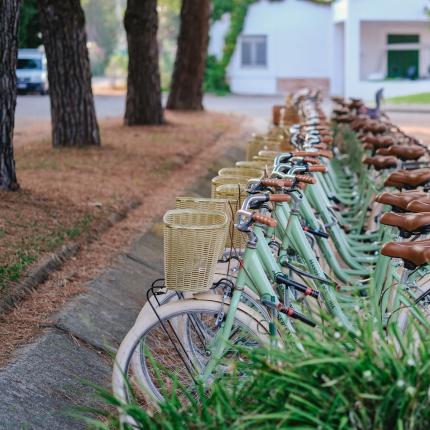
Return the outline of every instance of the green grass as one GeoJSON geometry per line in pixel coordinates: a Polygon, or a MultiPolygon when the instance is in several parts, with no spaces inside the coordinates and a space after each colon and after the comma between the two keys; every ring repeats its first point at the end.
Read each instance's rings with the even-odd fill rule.
{"type": "Polygon", "coordinates": [[[405,96],[395,97],[386,99],[385,102],[388,104],[430,104],[430,92],[426,93],[422,93],[405,96]]]}
{"type": "Polygon", "coordinates": [[[26,253],[19,250],[16,256],[17,257],[15,262],[9,265],[4,266],[0,266],[0,290],[8,284],[12,282],[17,282],[27,267],[33,263],[36,259],[35,255],[30,255],[26,253]]]}
{"type": "MultiPolygon", "coordinates": [[[[86,214],[76,223],[70,227],[61,227],[57,230],[44,235],[36,234],[27,237],[21,241],[14,251],[15,254],[10,264],[0,265],[0,291],[12,283],[18,281],[28,268],[32,264],[38,260],[44,252],[51,252],[57,249],[61,246],[68,240],[75,240],[90,231],[91,225],[93,218],[90,214],[86,214]]],[[[6,233],[0,228],[0,237],[6,233]]]]}

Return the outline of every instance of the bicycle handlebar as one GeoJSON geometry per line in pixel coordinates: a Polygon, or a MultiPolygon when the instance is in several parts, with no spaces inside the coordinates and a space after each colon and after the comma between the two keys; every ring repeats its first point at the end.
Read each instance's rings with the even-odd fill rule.
{"type": "Polygon", "coordinates": [[[309,165],[307,170],[310,172],[315,172],[326,173],[327,171],[327,170],[326,166],[322,165],[311,165],[310,167],[309,165]]]}
{"type": "Polygon", "coordinates": [[[271,194],[269,197],[269,201],[274,202],[279,202],[279,203],[283,202],[287,202],[291,201],[291,196],[287,194],[271,194]]]}
{"type": "Polygon", "coordinates": [[[298,182],[300,182],[308,184],[316,184],[316,182],[317,182],[315,178],[309,175],[296,175],[295,177],[298,182]]]}
{"type": "Polygon", "coordinates": [[[294,185],[294,181],[289,179],[262,179],[260,182],[263,186],[277,188],[288,188],[293,186],[294,185]]]}
{"type": "Polygon", "coordinates": [[[315,157],[309,157],[307,156],[303,158],[303,161],[308,164],[319,165],[320,163],[319,159],[315,157]]]}
{"type": "Polygon", "coordinates": [[[262,215],[255,213],[252,214],[252,219],[254,222],[269,226],[270,227],[276,227],[277,225],[277,221],[274,219],[270,217],[262,215]]]}

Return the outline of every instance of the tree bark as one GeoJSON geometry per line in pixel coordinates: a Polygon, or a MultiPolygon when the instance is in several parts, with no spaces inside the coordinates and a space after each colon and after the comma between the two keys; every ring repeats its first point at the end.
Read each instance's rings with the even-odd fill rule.
{"type": "Polygon", "coordinates": [[[13,141],[14,121],[16,102],[16,67],[18,43],[17,37],[20,2],[19,0],[0,0],[0,189],[11,191],[17,190],[19,187],[16,176],[13,149],[13,141]]]}
{"type": "Polygon", "coordinates": [[[167,104],[167,109],[178,110],[202,110],[203,89],[202,89],[208,43],[209,22],[210,14],[210,0],[183,0],[181,10],[181,25],[178,40],[178,46],[175,63],[170,92],[167,104]]]}
{"type": "Polygon", "coordinates": [[[127,35],[129,57],[126,106],[124,121],[126,125],[141,125],[162,124],[164,120],[161,96],[161,88],[159,67],[157,34],[158,24],[157,0],[128,0],[124,20],[124,25],[127,35]]]}
{"type": "Polygon", "coordinates": [[[77,146],[100,145],[100,135],[95,110],[91,84],[90,66],[85,28],[85,18],[79,0],[38,0],[43,41],[47,57],[50,100],[51,104],[52,140],[54,146],[77,146]]]}

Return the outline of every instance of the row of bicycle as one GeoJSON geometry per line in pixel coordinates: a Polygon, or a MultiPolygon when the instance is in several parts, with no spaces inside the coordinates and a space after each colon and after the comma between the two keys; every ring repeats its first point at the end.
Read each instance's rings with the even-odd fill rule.
{"type": "MultiPolygon", "coordinates": [[[[149,405],[162,400],[169,393],[187,388],[191,394],[197,383],[209,384],[213,378],[234,368],[234,361],[242,359],[243,349],[269,345],[285,345],[278,341],[287,337],[300,349],[300,330],[305,327],[321,330],[327,313],[348,329],[354,330],[353,316],[358,310],[386,322],[394,319],[404,331],[412,318],[425,320],[430,290],[426,286],[430,257],[430,240],[403,240],[430,232],[430,200],[425,187],[430,180],[426,148],[384,118],[372,121],[367,114],[365,105],[359,100],[334,99],[336,104],[330,121],[323,111],[319,94],[305,89],[288,98],[285,106],[274,106],[273,124],[266,136],[256,136],[248,143],[247,160],[219,171],[219,175],[212,179],[212,197],[207,199],[182,197],[177,199],[177,208],[166,213],[164,240],[165,279],[155,281],[148,295],[148,300],[117,352],[112,379],[114,394],[123,402],[139,400],[149,405]],[[388,192],[391,187],[408,191],[388,192]],[[382,213],[390,205],[393,212],[382,213]]],[[[132,417],[121,417],[132,424],[132,417]]]]}

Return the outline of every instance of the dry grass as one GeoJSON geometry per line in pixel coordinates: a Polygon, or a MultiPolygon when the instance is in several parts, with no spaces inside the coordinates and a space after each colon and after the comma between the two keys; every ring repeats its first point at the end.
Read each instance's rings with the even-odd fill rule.
{"type": "Polygon", "coordinates": [[[187,115],[174,113],[168,116],[169,123],[162,127],[123,127],[119,119],[102,122],[103,147],[99,148],[71,149],[52,149],[47,139],[18,146],[16,151],[17,169],[21,190],[16,193],[2,193],[0,197],[0,293],[11,282],[17,281],[28,266],[47,252],[53,251],[68,240],[85,239],[101,221],[128,205],[130,201],[142,201],[154,192],[154,188],[175,170],[183,168],[201,151],[216,140],[219,135],[227,130],[231,123],[227,117],[217,114],[195,114],[187,115]]]}
{"type": "MultiPolygon", "coordinates": [[[[0,239],[0,262],[13,260],[14,256],[10,243],[15,243],[15,250],[24,243],[23,239],[36,229],[43,240],[47,232],[64,232],[65,226],[82,226],[76,237],[82,239],[82,251],[35,291],[15,309],[0,319],[0,341],[2,345],[0,365],[8,361],[16,347],[27,342],[50,322],[50,316],[70,298],[84,290],[84,283],[96,277],[107,265],[111,264],[118,251],[128,246],[137,234],[149,228],[154,217],[159,216],[174,204],[175,196],[183,193],[194,181],[197,176],[204,175],[213,158],[242,138],[238,119],[218,114],[175,114],[168,114],[169,125],[163,127],[137,128],[125,128],[116,120],[102,123],[103,148],[79,150],[53,150],[44,142],[25,144],[17,150],[18,175],[23,190],[15,194],[5,194],[0,203],[0,210],[8,208],[8,219],[13,221],[13,214],[20,212],[22,221],[14,230],[21,240],[6,233],[0,239]],[[93,232],[100,221],[131,199],[140,199],[144,204],[128,213],[128,217],[100,235],[94,237],[93,232]],[[92,220],[88,224],[79,223],[83,216],[90,216],[92,220]],[[4,250],[8,255],[9,260],[3,259],[4,250]]],[[[26,247],[27,252],[35,249],[26,247]]],[[[67,232],[63,240],[68,240],[67,232]]],[[[38,255],[46,251],[39,250],[38,255]]]]}

